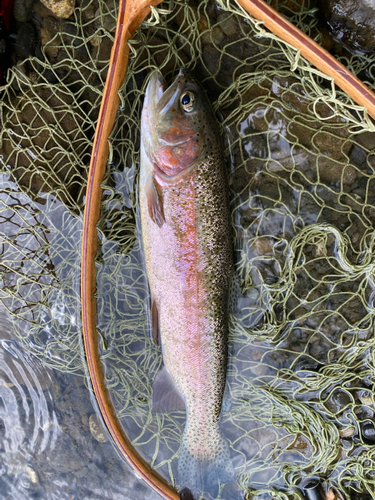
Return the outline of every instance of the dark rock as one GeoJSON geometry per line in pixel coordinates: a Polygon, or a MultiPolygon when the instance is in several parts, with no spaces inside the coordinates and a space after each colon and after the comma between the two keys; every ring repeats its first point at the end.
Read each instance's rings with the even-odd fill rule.
{"type": "Polygon", "coordinates": [[[117,6],[116,8],[117,3],[113,0],[107,0],[104,10],[102,5],[95,13],[96,24],[97,28],[102,28],[111,33],[114,33],[116,28],[117,22],[117,6]]]}
{"type": "Polygon", "coordinates": [[[360,134],[356,137],[359,143],[365,148],[369,150],[371,150],[375,149],[375,133],[373,132],[365,132],[360,134]]]}
{"type": "Polygon", "coordinates": [[[374,422],[366,421],[365,422],[361,424],[361,432],[363,439],[372,444],[375,444],[375,427],[374,422]]]}
{"type": "Polygon", "coordinates": [[[328,30],[335,42],[342,44],[352,49],[368,52],[373,51],[375,44],[375,15],[374,4],[363,0],[320,0],[321,7],[326,25],[328,30]]]}
{"type": "Polygon", "coordinates": [[[13,15],[16,20],[23,23],[29,21],[30,21],[33,8],[33,5],[35,0],[15,0],[14,2],[13,11],[13,15]]]}
{"type": "Polygon", "coordinates": [[[224,39],[224,34],[222,30],[219,26],[214,26],[211,30],[205,31],[202,35],[202,41],[204,44],[208,44],[212,43],[213,45],[220,46],[224,39]]]}
{"type": "Polygon", "coordinates": [[[358,174],[360,175],[356,168],[351,165],[344,165],[336,162],[332,160],[330,156],[320,156],[318,159],[318,164],[319,180],[324,183],[336,185],[337,187],[341,187],[343,185],[352,185],[356,179],[358,174]]]}
{"type": "Polygon", "coordinates": [[[332,393],[330,397],[325,403],[325,405],[329,411],[335,414],[339,413],[345,409],[345,408],[352,403],[352,397],[346,392],[340,389],[337,389],[332,393]]]}
{"type": "Polygon", "coordinates": [[[203,47],[202,55],[203,61],[209,74],[214,75],[219,72],[220,64],[220,54],[216,48],[212,44],[208,44],[203,47]]]}
{"type": "Polygon", "coordinates": [[[80,0],[82,1],[76,3],[82,13],[83,19],[86,21],[94,20],[95,18],[95,14],[98,8],[98,1],[96,0],[80,0]]]}
{"type": "Polygon", "coordinates": [[[113,46],[113,42],[108,36],[101,38],[101,42],[96,45],[91,47],[91,52],[92,56],[97,62],[98,68],[102,69],[102,78],[105,79],[107,73],[108,67],[108,63],[111,52],[113,46]]]}
{"type": "Polygon", "coordinates": [[[53,59],[58,55],[59,49],[59,45],[61,45],[61,42],[58,38],[58,34],[60,30],[60,23],[55,17],[49,16],[43,19],[43,26],[40,31],[41,37],[41,43],[44,48],[45,52],[51,61],[53,59]]]}
{"type": "Polygon", "coordinates": [[[240,33],[240,25],[238,16],[235,16],[229,12],[223,12],[218,15],[217,21],[220,23],[220,28],[227,37],[233,37],[240,33]]]}
{"type": "Polygon", "coordinates": [[[20,23],[17,29],[17,33],[16,40],[14,44],[14,53],[17,59],[25,59],[33,55],[35,50],[35,44],[36,40],[34,26],[30,23],[20,23]]]}
{"type": "Polygon", "coordinates": [[[309,478],[300,483],[300,487],[304,493],[304,497],[308,500],[325,500],[325,496],[321,484],[320,480],[317,476],[312,478],[309,478]]]}

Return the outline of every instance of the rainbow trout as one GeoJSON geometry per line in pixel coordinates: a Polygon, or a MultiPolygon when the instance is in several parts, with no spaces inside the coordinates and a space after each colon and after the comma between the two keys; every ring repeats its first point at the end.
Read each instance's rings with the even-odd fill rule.
{"type": "Polygon", "coordinates": [[[219,135],[210,104],[202,88],[186,69],[181,69],[173,84],[167,90],[162,77],[157,71],[153,74],[147,87],[142,115],[141,135],[140,205],[143,247],[151,297],[151,320],[154,339],[162,348],[165,368],[157,375],[154,384],[153,408],[157,411],[167,411],[186,406],[187,418],[178,460],[178,483],[182,491],[188,489],[195,494],[217,488],[218,482],[222,483],[233,479],[233,469],[230,461],[228,444],[221,434],[218,421],[221,409],[226,377],[227,353],[227,303],[232,270],[232,255],[227,186],[219,135]]]}

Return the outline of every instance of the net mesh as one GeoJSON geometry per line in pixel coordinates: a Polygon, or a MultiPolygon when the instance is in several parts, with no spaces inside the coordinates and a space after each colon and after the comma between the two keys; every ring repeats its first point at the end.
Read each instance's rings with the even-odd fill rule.
{"type": "MultiPolygon", "coordinates": [[[[247,491],[249,497],[298,498],[297,486],[303,478],[318,475],[324,483],[337,487],[345,497],[374,498],[375,443],[373,384],[374,371],[373,344],[373,258],[375,211],[375,128],[365,113],[292,48],[267,31],[232,1],[167,2],[154,9],[130,43],[131,56],[125,81],[120,93],[120,108],[111,141],[107,173],[103,183],[102,215],[98,226],[100,238],[97,260],[98,331],[107,384],[124,428],[141,454],[174,485],[178,454],[186,413],[155,414],[151,411],[152,383],[161,365],[161,352],[149,338],[148,290],[140,247],[136,192],[140,144],[139,125],[144,91],[150,73],[157,68],[170,83],[180,66],[189,67],[205,87],[219,117],[226,142],[225,153],[231,197],[234,252],[238,285],[231,307],[228,388],[221,424],[230,445],[238,486],[222,486],[220,496],[230,498],[236,488],[247,491]]],[[[41,53],[12,68],[1,106],[1,239],[2,249],[0,298],[12,315],[19,340],[41,360],[60,370],[83,373],[79,351],[79,248],[82,225],[82,205],[93,135],[115,27],[116,4],[90,1],[79,3],[72,20],[51,25],[44,19],[45,38],[41,53]]],[[[318,43],[321,39],[314,3],[286,1],[272,4],[318,43]]],[[[354,55],[343,62],[371,86],[375,56],[354,55]]]]}

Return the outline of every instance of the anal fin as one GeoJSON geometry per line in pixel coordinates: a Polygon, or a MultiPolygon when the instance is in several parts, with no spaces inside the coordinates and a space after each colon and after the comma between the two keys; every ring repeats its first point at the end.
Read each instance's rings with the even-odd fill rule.
{"type": "Polygon", "coordinates": [[[175,387],[165,367],[157,373],[153,385],[153,395],[152,408],[155,413],[168,413],[175,410],[185,409],[185,404],[180,394],[175,387]]]}
{"type": "Polygon", "coordinates": [[[154,175],[149,175],[147,179],[145,188],[147,200],[148,210],[149,215],[152,221],[160,227],[164,224],[165,220],[164,213],[162,197],[160,186],[157,185],[154,175]]]}

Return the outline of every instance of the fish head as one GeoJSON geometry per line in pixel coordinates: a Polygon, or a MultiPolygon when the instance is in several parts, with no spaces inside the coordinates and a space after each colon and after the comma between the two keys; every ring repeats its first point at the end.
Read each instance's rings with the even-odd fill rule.
{"type": "Polygon", "coordinates": [[[159,72],[153,73],[147,86],[142,115],[142,139],[146,153],[153,164],[156,171],[163,176],[174,177],[187,169],[198,160],[199,161],[213,149],[217,143],[217,129],[213,117],[212,109],[203,89],[187,69],[181,69],[172,85],[167,88],[163,78],[159,72]]]}

